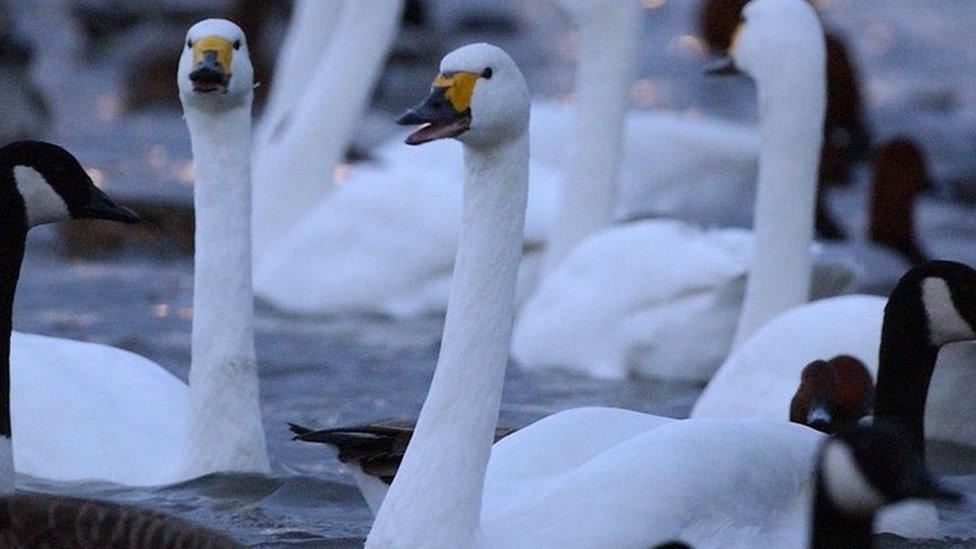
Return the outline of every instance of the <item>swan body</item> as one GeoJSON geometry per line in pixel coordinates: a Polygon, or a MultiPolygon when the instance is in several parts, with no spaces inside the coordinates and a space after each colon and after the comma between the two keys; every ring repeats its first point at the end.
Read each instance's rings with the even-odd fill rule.
{"type": "MultiPolygon", "coordinates": [[[[268,254],[255,273],[255,287],[260,298],[283,310],[300,313],[370,312],[403,317],[446,310],[462,212],[462,173],[444,159],[458,160],[454,144],[444,141],[408,149],[404,154],[386,155],[391,145],[379,149],[378,159],[394,158],[393,163],[382,160],[380,166],[356,165],[343,183],[268,254]]],[[[531,289],[539,264],[539,254],[530,251],[542,247],[554,212],[560,174],[535,162],[530,169],[532,184],[529,191],[525,241],[528,249],[520,274],[519,295],[523,298],[531,289]]]]}
{"type": "Polygon", "coordinates": [[[705,381],[724,357],[732,343],[733,329],[739,315],[751,248],[751,237],[743,230],[706,231],[681,222],[652,220],[632,223],[597,233],[584,241],[542,283],[520,311],[512,342],[513,356],[521,366],[531,368],[554,366],[581,371],[597,377],[621,378],[633,369],[644,375],[705,381]]]}
{"type": "Polygon", "coordinates": [[[60,481],[105,480],[126,485],[152,485],[173,481],[173,465],[181,458],[186,427],[188,400],[187,385],[155,363],[126,351],[107,346],[14,332],[12,340],[11,356],[12,426],[17,435],[14,456],[18,471],[32,476],[60,481]]]}
{"type": "Polygon", "coordinates": [[[707,233],[664,220],[651,220],[630,226],[613,227],[590,237],[539,284],[539,289],[526,303],[516,323],[511,353],[522,366],[530,369],[561,368],[593,376],[621,378],[635,371],[651,376],[706,381],[735,342],[744,340],[765,322],[781,312],[806,301],[810,292],[815,191],[826,99],[823,31],[811,13],[795,12],[780,21],[770,17],[752,27],[754,34],[740,37],[736,60],[757,80],[763,137],[752,246],[737,246],[730,246],[728,232],[707,233]],[[769,56],[772,43],[792,50],[791,56],[769,56]],[[749,274],[744,296],[736,282],[747,270],[749,274]],[[783,28],[789,28],[793,35],[783,36],[783,28]]]}

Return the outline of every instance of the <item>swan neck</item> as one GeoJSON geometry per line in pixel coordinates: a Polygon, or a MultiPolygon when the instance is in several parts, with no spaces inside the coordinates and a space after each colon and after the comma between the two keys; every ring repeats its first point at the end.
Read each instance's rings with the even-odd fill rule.
{"type": "Polygon", "coordinates": [[[878,376],[875,394],[875,419],[899,423],[903,428],[911,444],[924,455],[924,416],[929,387],[938,357],[939,349],[927,340],[928,335],[927,316],[919,303],[921,299],[905,286],[901,286],[893,292],[885,308],[879,356],[878,376]]]}
{"type": "Polygon", "coordinates": [[[297,0],[293,6],[293,13],[278,56],[266,105],[259,123],[255,129],[254,154],[257,159],[274,135],[281,130],[290,108],[305,89],[318,61],[324,56],[336,30],[336,23],[342,7],[342,2],[315,0],[297,0]]]}
{"type": "Polygon", "coordinates": [[[556,266],[582,239],[612,223],[621,162],[625,121],[629,105],[631,86],[636,73],[641,31],[641,16],[639,3],[628,0],[592,8],[576,16],[580,44],[575,86],[576,108],[573,132],[571,160],[566,170],[556,219],[545,262],[548,270],[556,266]]]}
{"type": "Polygon", "coordinates": [[[760,163],[754,218],[754,249],[743,308],[738,325],[735,341],[739,345],[770,319],[789,309],[803,304],[809,298],[812,264],[810,249],[814,238],[814,219],[818,172],[826,104],[826,80],[824,65],[811,70],[793,66],[776,77],[773,82],[758,81],[761,144],[760,163]]]}
{"type": "Polygon", "coordinates": [[[281,124],[282,130],[264,147],[255,167],[254,242],[258,260],[329,195],[334,188],[333,176],[335,169],[342,161],[356,129],[360,126],[373,88],[379,77],[398,29],[404,0],[372,0],[368,2],[344,2],[335,25],[331,42],[309,78],[301,95],[294,98],[293,107],[281,124]]]}
{"type": "Polygon", "coordinates": [[[26,230],[8,227],[0,227],[2,238],[1,243],[3,252],[0,256],[0,494],[13,493],[15,475],[11,439],[10,358],[11,345],[13,304],[25,250],[26,230]]]}
{"type": "Polygon", "coordinates": [[[259,394],[253,334],[253,300],[251,284],[251,196],[250,173],[251,120],[249,105],[215,113],[186,108],[186,119],[190,130],[196,179],[194,191],[195,229],[194,283],[191,364],[189,380],[190,408],[185,468],[187,477],[218,471],[269,471],[259,404],[259,394]]]}
{"type": "Polygon", "coordinates": [[[861,516],[852,516],[837,509],[825,495],[824,481],[818,472],[814,498],[813,522],[811,529],[811,549],[870,549],[873,545],[873,515],[861,516]]]}
{"type": "Polygon", "coordinates": [[[512,326],[516,280],[521,253],[528,180],[528,139],[525,133],[514,140],[491,148],[465,147],[466,176],[461,230],[449,303],[438,364],[413,437],[397,475],[383,503],[367,542],[368,547],[473,547],[478,536],[484,479],[498,417],[512,326]]]}

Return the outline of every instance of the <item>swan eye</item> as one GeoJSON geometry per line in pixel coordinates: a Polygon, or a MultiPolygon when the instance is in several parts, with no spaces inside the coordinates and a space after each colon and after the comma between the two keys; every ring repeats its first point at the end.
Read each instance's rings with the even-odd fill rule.
{"type": "Polygon", "coordinates": [[[485,70],[481,73],[481,77],[487,79],[491,79],[493,75],[493,71],[491,67],[488,67],[484,69],[485,70]]]}
{"type": "Polygon", "coordinates": [[[188,39],[187,42],[187,46],[188,48],[192,48],[193,47],[193,43],[192,39],[188,39]]]}
{"type": "Polygon", "coordinates": [[[241,41],[238,39],[233,43],[233,47],[235,50],[239,50],[241,46],[241,41]]]}

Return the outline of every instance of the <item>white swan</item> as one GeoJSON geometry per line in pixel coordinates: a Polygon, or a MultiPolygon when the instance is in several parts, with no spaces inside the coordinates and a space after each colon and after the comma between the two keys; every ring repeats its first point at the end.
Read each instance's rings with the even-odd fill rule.
{"type": "MultiPolygon", "coordinates": [[[[492,444],[500,403],[512,317],[526,195],[528,152],[527,124],[529,101],[524,81],[511,59],[496,47],[480,44],[460,48],[446,57],[428,100],[400,120],[427,124],[409,137],[408,144],[452,136],[464,144],[466,171],[463,220],[449,308],[437,368],[412,439],[367,540],[366,547],[591,547],[646,546],[676,538],[703,545],[748,546],[765,543],[778,547],[799,546],[806,538],[814,454],[822,436],[805,426],[760,420],[674,420],[622,410],[589,408],[555,414],[492,444]]],[[[802,0],[758,0],[785,10],[810,9],[802,0]]]]}
{"type": "Polygon", "coordinates": [[[325,55],[332,38],[337,32],[336,26],[344,4],[343,0],[297,0],[293,6],[288,29],[282,41],[275,65],[270,90],[260,118],[255,125],[252,149],[252,164],[260,163],[264,152],[274,141],[273,136],[283,134],[291,111],[300,100],[315,72],[315,68],[325,55]]]}
{"type": "MultiPolygon", "coordinates": [[[[628,112],[631,85],[636,74],[641,32],[641,8],[638,2],[631,0],[556,0],[557,4],[569,13],[577,28],[580,42],[575,83],[576,106],[568,148],[568,159],[555,165],[565,167],[557,212],[546,248],[544,264],[547,270],[554,268],[585,237],[612,224],[614,218],[616,190],[622,157],[624,125],[628,112]],[[608,41],[608,31],[612,28],[613,39],[608,41]]],[[[548,125],[529,134],[547,143],[561,143],[556,134],[548,125]]],[[[553,147],[537,143],[537,150],[553,147]]]]}
{"type": "Polygon", "coordinates": [[[826,96],[824,39],[819,22],[811,9],[790,10],[777,3],[753,5],[755,23],[746,27],[733,49],[737,64],[757,81],[763,142],[757,192],[753,247],[742,231],[706,231],[675,221],[650,220],[604,230],[583,241],[554,272],[544,279],[520,312],[513,337],[512,354],[523,367],[534,369],[558,367],[601,377],[624,377],[633,368],[645,375],[707,381],[734,341],[741,341],[774,315],[806,301],[809,292],[814,202],[826,96]],[[770,40],[789,46],[790,56],[768,47],[770,40]],[[742,277],[749,271],[744,300],[741,296],[742,277]]]}
{"type": "Polygon", "coordinates": [[[217,471],[270,472],[270,468],[261,417],[257,367],[254,347],[251,260],[251,105],[253,97],[253,72],[245,38],[240,28],[227,20],[209,19],[190,27],[179,63],[177,80],[186,120],[190,132],[196,177],[194,197],[196,216],[194,281],[194,318],[185,450],[177,472],[183,479],[217,471]]]}
{"type": "MultiPolygon", "coordinates": [[[[377,0],[370,2],[343,2],[336,21],[331,24],[332,32],[322,56],[304,85],[299,94],[281,99],[291,99],[287,112],[270,112],[271,119],[264,123],[268,135],[262,134],[254,167],[254,233],[255,255],[259,266],[269,251],[334,190],[333,171],[342,158],[369,99],[371,90],[378,78],[398,27],[404,0],[377,0]]],[[[310,15],[301,10],[296,16],[308,15],[325,18],[335,11],[319,5],[310,15]]],[[[317,45],[300,54],[316,60],[317,45]]],[[[312,70],[307,61],[302,67],[312,70]]]]}
{"type": "Polygon", "coordinates": [[[162,484],[217,471],[270,471],[261,422],[251,319],[249,209],[250,109],[253,79],[244,35],[236,25],[222,20],[206,20],[189,29],[180,60],[179,84],[193,143],[196,180],[195,195],[197,218],[192,359],[189,387],[161,367],[137,355],[109,347],[23,334],[14,335],[12,354],[12,384],[16,393],[33,397],[14,401],[13,425],[22,433],[14,450],[20,472],[58,480],[97,479],[132,485],[162,484]]]}
{"type": "MultiPolygon", "coordinates": [[[[646,187],[661,186],[676,180],[703,180],[718,167],[747,173],[746,192],[753,187],[758,139],[755,131],[724,121],[699,121],[668,112],[628,112],[622,154],[619,149],[620,121],[628,102],[626,93],[640,40],[638,2],[608,2],[604,0],[558,0],[579,29],[581,38],[577,85],[581,95],[575,108],[547,100],[534,104],[530,133],[533,157],[526,239],[527,253],[519,287],[520,300],[532,290],[541,263],[535,251],[554,241],[547,264],[551,265],[582,236],[610,223],[618,171],[625,177],[639,178],[646,187]],[[570,145],[552,136],[582,135],[577,123],[577,119],[590,121],[590,143],[570,145]],[[613,35],[611,44],[600,38],[613,35]],[[567,193],[559,197],[565,182],[567,193]]],[[[257,260],[255,272],[255,292],[261,299],[290,312],[329,314],[351,310],[407,316],[445,310],[460,215],[460,152],[446,144],[433,143],[425,151],[403,150],[398,139],[375,150],[376,165],[354,166],[339,188],[257,260]],[[328,256],[338,258],[326,265],[315,259],[328,256]]],[[[383,42],[392,28],[376,25],[374,17],[357,23],[357,28],[383,42]]],[[[728,180],[721,190],[740,202],[745,192],[728,180]]],[[[351,48],[348,53],[358,71],[375,70],[351,48]]],[[[256,197],[256,211],[261,208],[261,196],[256,197]]],[[[671,201],[663,192],[660,204],[671,201]]]]}

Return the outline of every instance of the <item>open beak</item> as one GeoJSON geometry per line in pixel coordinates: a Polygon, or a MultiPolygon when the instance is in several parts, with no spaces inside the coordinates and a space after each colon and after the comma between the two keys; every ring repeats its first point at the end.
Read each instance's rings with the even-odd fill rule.
{"type": "Polygon", "coordinates": [[[79,211],[75,213],[74,217],[84,219],[99,219],[120,222],[130,224],[138,223],[141,217],[133,211],[123,206],[116,204],[103,192],[93,185],[92,190],[91,199],[87,205],[79,211]]]}
{"type": "Polygon", "coordinates": [[[215,92],[226,93],[231,76],[230,69],[233,53],[233,46],[230,41],[220,37],[210,36],[197,40],[193,45],[193,68],[189,78],[193,85],[194,91],[200,93],[210,93],[215,92]]]}
{"type": "Polygon", "coordinates": [[[450,76],[439,75],[427,97],[421,103],[404,113],[395,121],[401,125],[414,125],[423,124],[421,128],[407,137],[406,144],[417,145],[440,139],[457,137],[470,129],[472,121],[470,103],[477,75],[466,73],[456,73],[450,76]]]}
{"type": "Polygon", "coordinates": [[[705,68],[705,74],[711,76],[732,76],[741,75],[742,73],[736,65],[734,59],[730,56],[724,56],[705,68]]]}

